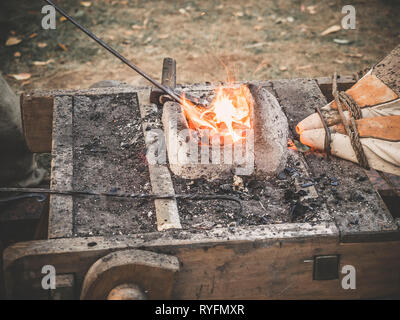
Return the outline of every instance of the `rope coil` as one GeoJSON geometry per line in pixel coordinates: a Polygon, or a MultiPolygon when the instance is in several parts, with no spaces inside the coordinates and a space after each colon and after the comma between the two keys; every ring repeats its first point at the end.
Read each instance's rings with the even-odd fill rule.
{"type": "Polygon", "coordinates": [[[370,169],[367,158],[360,140],[360,138],[356,122],[355,120],[361,119],[362,115],[361,108],[354,99],[345,92],[338,92],[337,87],[337,75],[335,71],[333,78],[332,89],[332,94],[335,100],[338,110],[341,119],[344,126],[346,132],[350,139],[351,144],[354,151],[357,159],[360,166],[368,170],[370,169]],[[344,115],[343,106],[349,111],[349,122],[344,115]]]}

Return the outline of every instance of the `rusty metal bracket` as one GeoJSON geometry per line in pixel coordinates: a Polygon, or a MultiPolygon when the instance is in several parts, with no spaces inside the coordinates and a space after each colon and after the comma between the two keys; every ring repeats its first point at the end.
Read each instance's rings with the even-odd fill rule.
{"type": "Polygon", "coordinates": [[[333,280],[339,278],[339,267],[340,255],[325,255],[321,256],[314,256],[313,275],[313,280],[333,280]]]}

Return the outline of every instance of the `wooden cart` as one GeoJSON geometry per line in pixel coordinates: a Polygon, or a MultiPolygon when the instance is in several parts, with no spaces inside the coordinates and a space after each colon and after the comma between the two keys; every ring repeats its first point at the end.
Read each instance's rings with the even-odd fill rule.
{"type": "MultiPolygon", "coordinates": [[[[160,299],[346,299],[396,297],[400,296],[400,249],[399,210],[390,212],[374,188],[363,169],[349,162],[338,159],[326,160],[323,155],[314,153],[296,153],[300,160],[298,164],[312,177],[328,174],[336,177],[338,183],[327,191],[312,186],[315,199],[321,203],[321,219],[306,222],[262,223],[255,225],[214,225],[208,228],[187,227],[168,229],[168,225],[177,227],[180,218],[176,199],[155,200],[153,209],[147,216],[155,229],[132,230],[136,219],[146,219],[145,215],[124,217],[114,210],[112,223],[108,209],[117,210],[114,205],[71,196],[55,195],[50,196],[49,214],[42,225],[48,225],[42,240],[23,242],[12,245],[4,251],[3,259],[7,298],[76,299],[101,299],[117,297],[160,299]],[[47,265],[55,266],[56,274],[56,290],[42,289],[42,268],[47,265]],[[344,289],[342,283],[350,264],[356,271],[356,289],[344,289]],[[331,191],[345,196],[341,202],[330,197],[331,191]],[[356,190],[358,197],[346,197],[356,190]]],[[[159,123],[150,117],[156,106],[149,103],[150,88],[117,87],[82,90],[39,91],[23,94],[21,103],[26,141],[33,152],[52,152],[52,189],[71,190],[77,185],[104,190],[112,185],[102,170],[108,170],[117,179],[124,181],[130,172],[124,172],[118,159],[126,159],[124,146],[116,139],[112,155],[105,160],[97,154],[76,165],[82,155],[82,140],[76,140],[73,130],[80,130],[80,139],[95,139],[82,130],[91,120],[91,110],[97,109],[104,120],[104,127],[99,128],[99,139],[118,128],[121,114],[140,118],[147,147],[151,145],[148,128],[155,128],[159,123]]],[[[276,96],[288,118],[291,130],[297,122],[330,100],[331,81],[327,78],[256,82],[276,96]]],[[[170,172],[167,165],[148,165],[151,191],[158,193],[174,191],[170,172]]],[[[183,88],[190,91],[210,91],[217,86],[212,84],[194,84],[183,88]]],[[[342,77],[339,81],[340,90],[348,89],[355,81],[352,77],[342,77]]],[[[102,153],[97,143],[93,148],[102,153]]]]}

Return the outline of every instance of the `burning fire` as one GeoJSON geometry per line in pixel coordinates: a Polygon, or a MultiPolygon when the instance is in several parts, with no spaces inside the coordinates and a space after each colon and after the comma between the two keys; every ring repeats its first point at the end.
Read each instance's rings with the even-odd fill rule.
{"type": "Polygon", "coordinates": [[[182,95],[182,103],[184,114],[188,122],[190,128],[196,130],[209,130],[209,134],[210,140],[214,135],[219,135],[222,143],[233,142],[238,142],[246,137],[245,131],[252,128],[252,121],[251,116],[253,108],[250,91],[246,85],[243,85],[238,88],[225,88],[219,87],[216,91],[215,97],[207,108],[194,105],[182,95]]]}

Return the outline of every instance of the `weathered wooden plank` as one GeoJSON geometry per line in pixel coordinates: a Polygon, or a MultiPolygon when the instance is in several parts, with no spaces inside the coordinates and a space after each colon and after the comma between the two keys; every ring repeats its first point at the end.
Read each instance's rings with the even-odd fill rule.
{"type": "Polygon", "coordinates": [[[281,225],[267,227],[257,227],[237,228],[233,234],[226,228],[199,233],[185,231],[156,233],[152,235],[143,235],[105,238],[101,237],[65,239],[19,243],[7,248],[4,255],[4,265],[7,282],[7,297],[23,297],[27,278],[40,280],[42,275],[39,271],[44,264],[53,264],[59,273],[74,273],[79,280],[77,284],[79,290],[85,273],[95,261],[113,251],[134,248],[173,255],[178,258],[181,268],[175,278],[172,297],[179,299],[311,299],[375,298],[388,296],[400,293],[400,241],[344,244],[338,243],[338,233],[333,224],[328,224],[324,227],[281,225]],[[313,280],[313,258],[320,255],[340,255],[339,279],[324,281],[313,280]],[[345,265],[353,265],[356,270],[356,290],[344,290],[341,286],[341,268],[345,265]]]}
{"type": "Polygon", "coordinates": [[[59,274],[61,275],[56,275],[56,289],[50,291],[50,298],[53,300],[71,300],[75,299],[75,278],[73,274],[59,274]]]}
{"type": "MultiPolygon", "coordinates": [[[[4,254],[4,272],[8,297],[28,297],[32,286],[39,286],[42,276],[41,269],[46,263],[55,266],[57,274],[74,273],[76,282],[80,287],[87,271],[95,261],[113,251],[134,248],[142,249],[169,254],[174,254],[176,248],[183,247],[192,249],[205,247],[210,248],[227,244],[230,251],[234,250],[238,252],[249,249],[255,240],[254,247],[267,247],[273,244],[279,245],[280,240],[301,242],[305,239],[330,239],[338,239],[338,232],[334,224],[328,224],[313,226],[309,224],[286,224],[257,227],[237,228],[233,230],[226,228],[220,228],[202,232],[181,230],[182,231],[171,231],[115,237],[100,237],[57,239],[19,243],[9,247],[4,254]],[[163,248],[159,250],[155,248],[163,248]]],[[[211,269],[218,267],[204,266],[211,269]]],[[[185,268],[182,272],[186,274],[185,268]]]]}
{"type": "Polygon", "coordinates": [[[0,210],[0,241],[24,241],[32,238],[36,227],[41,217],[41,213],[45,210],[45,202],[38,202],[37,199],[29,198],[21,199],[2,206],[0,210]]]}
{"type": "MultiPolygon", "coordinates": [[[[158,118],[151,117],[158,111],[155,105],[146,104],[150,91],[143,90],[139,94],[139,104],[142,121],[143,132],[147,150],[147,158],[152,190],[153,194],[175,194],[170,172],[166,164],[166,159],[159,159],[159,152],[165,151],[165,137],[162,131],[162,127],[161,122],[157,121],[158,118]],[[164,146],[164,150],[159,150],[160,146],[164,146]]],[[[160,231],[171,229],[181,229],[182,227],[180,221],[177,203],[176,199],[157,199],[154,201],[155,205],[157,218],[157,229],[160,231]]]]}
{"type": "MultiPolygon", "coordinates": [[[[72,130],[73,116],[73,98],[70,96],[60,96],[55,98],[54,103],[54,115],[52,149],[51,182],[51,188],[64,191],[72,190],[73,176],[73,134],[72,130]]],[[[73,200],[72,196],[56,195],[50,195],[48,234],[48,238],[54,238],[71,237],[73,234],[73,200]]]]}
{"type": "Polygon", "coordinates": [[[372,74],[376,76],[389,87],[400,97],[400,45],[398,44],[387,56],[374,67],[372,74]]]}
{"type": "Polygon", "coordinates": [[[21,115],[24,135],[28,148],[33,152],[48,152],[51,150],[53,111],[54,98],[45,94],[42,96],[35,96],[30,93],[21,95],[20,101],[21,105],[21,115]]]}
{"type": "MultiPolygon", "coordinates": [[[[316,188],[321,200],[326,203],[330,214],[335,220],[340,230],[342,241],[356,241],[366,239],[370,241],[375,236],[382,238],[398,238],[400,234],[397,226],[385,205],[375,191],[368,179],[363,169],[348,161],[333,157],[328,162],[321,152],[309,152],[304,155],[314,179],[316,188]],[[335,183],[331,184],[330,179],[334,179],[335,183]]],[[[295,128],[296,124],[310,114],[315,112],[315,107],[323,107],[327,101],[314,80],[308,80],[283,80],[273,81],[273,88],[282,107],[287,115],[292,133],[296,135],[295,128]]]]}

